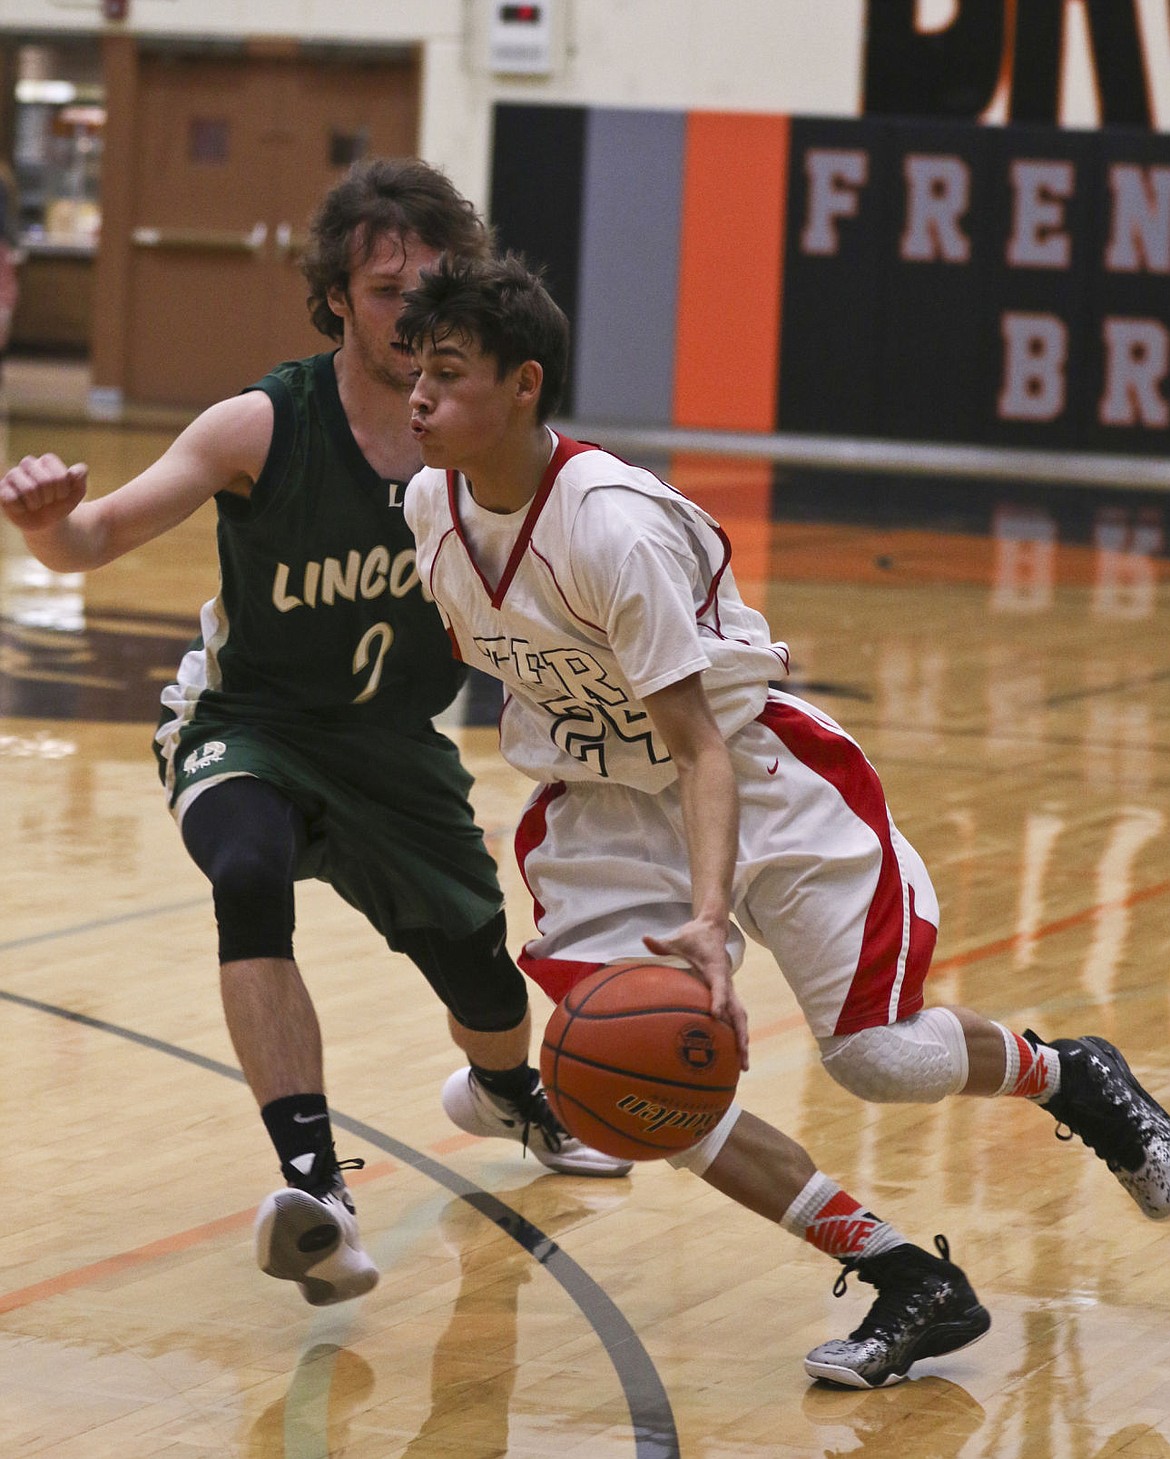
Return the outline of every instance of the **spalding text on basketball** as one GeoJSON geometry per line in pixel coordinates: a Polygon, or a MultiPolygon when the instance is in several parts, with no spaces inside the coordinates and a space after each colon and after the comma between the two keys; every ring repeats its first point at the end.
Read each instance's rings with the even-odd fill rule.
{"type": "Polygon", "coordinates": [[[653,1133],[669,1128],[686,1130],[705,1135],[722,1118],[721,1114],[705,1113],[671,1108],[631,1094],[623,1097],[616,1102],[617,1109],[644,1122],[648,1133],[653,1133]]]}

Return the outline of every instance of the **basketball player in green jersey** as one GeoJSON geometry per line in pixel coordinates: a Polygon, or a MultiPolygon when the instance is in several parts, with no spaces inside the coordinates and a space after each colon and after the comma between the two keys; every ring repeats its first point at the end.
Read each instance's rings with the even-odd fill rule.
{"type": "Polygon", "coordinates": [[[447,1008],[451,1034],[469,1062],[444,1092],[444,1106],[464,1129],[521,1140],[542,1164],[565,1173],[614,1176],[631,1168],[576,1142],[555,1122],[529,1062],[530,1018],[525,981],[507,952],[502,893],[467,798],[471,783],[454,746],[430,721],[453,700],[462,679],[437,612],[421,591],[401,491],[420,463],[410,428],[411,363],[395,341],[402,296],[443,251],[481,257],[490,248],[487,229],[445,176],[415,159],[360,163],[326,196],[314,220],[305,265],[312,321],[338,349],[279,366],[242,394],[209,407],[144,472],[105,497],[86,503],[87,468],[50,455],[27,457],[0,479],[0,505],[40,561],[55,571],[91,571],[166,532],[214,496],[218,512],[219,590],[201,612],[201,633],[166,690],[155,744],[169,802],[190,855],[211,881],[218,928],[222,997],[228,1030],[288,1184],[262,1202],[256,1223],[257,1259],[268,1274],[295,1281],[315,1306],[358,1296],[377,1282],[377,1269],[364,1251],[334,1146],[325,1093],[320,1025],[293,953],[295,879],[325,879],[421,970],[447,1008]]]}

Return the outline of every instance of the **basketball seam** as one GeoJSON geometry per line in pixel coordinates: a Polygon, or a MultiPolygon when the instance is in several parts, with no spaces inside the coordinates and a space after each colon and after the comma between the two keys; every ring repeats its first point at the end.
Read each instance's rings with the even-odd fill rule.
{"type": "Polygon", "coordinates": [[[571,1019],[586,1022],[595,1022],[659,1014],[688,1014],[700,1021],[706,1020],[718,1022],[723,1020],[715,1020],[709,1010],[688,1005],[649,1004],[644,1006],[632,1005],[607,1012],[585,1012],[581,1010],[568,1010],[571,1019]]]}
{"type": "MultiPolygon", "coordinates": [[[[574,990],[570,990],[564,1001],[565,1010],[575,1016],[580,1015],[590,1000],[594,998],[614,980],[620,978],[644,967],[672,966],[668,964],[623,964],[613,969],[611,973],[586,992],[578,1005],[570,1002],[574,990]]],[[[708,987],[704,981],[690,969],[675,968],[675,971],[684,973],[704,988],[708,987]]],[[[710,1012],[702,1009],[687,1009],[687,1011],[710,1012]]]]}
{"type": "Polygon", "coordinates": [[[556,1049],[557,1063],[561,1059],[579,1066],[615,1075],[623,1075],[636,1080],[651,1079],[654,1084],[699,1093],[721,1094],[736,1091],[739,1081],[731,1084],[700,1084],[656,1073],[648,1075],[644,1072],[587,1058],[570,1050],[556,1049]]]}

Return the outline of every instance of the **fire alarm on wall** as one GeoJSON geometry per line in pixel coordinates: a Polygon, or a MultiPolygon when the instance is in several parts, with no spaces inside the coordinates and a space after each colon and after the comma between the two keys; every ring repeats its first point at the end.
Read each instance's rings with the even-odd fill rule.
{"type": "Polygon", "coordinates": [[[533,0],[529,3],[506,3],[502,0],[492,0],[488,44],[489,66],[497,74],[549,75],[554,69],[554,30],[558,17],[554,13],[560,0],[533,0]]]}

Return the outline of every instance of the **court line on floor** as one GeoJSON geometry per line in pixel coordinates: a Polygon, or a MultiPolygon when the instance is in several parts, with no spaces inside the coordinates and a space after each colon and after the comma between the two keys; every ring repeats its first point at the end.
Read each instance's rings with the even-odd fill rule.
{"type": "MultiPolygon", "coordinates": [[[[207,1242],[234,1235],[252,1226],[256,1207],[250,1207],[191,1228],[67,1271],[28,1286],[0,1294],[0,1315],[27,1307],[49,1298],[84,1288],[106,1278],[194,1248],[207,1242]]],[[[401,1162],[389,1160],[366,1165],[362,1171],[349,1172],[348,1185],[355,1186],[381,1178],[401,1168],[401,1162]]]]}
{"type": "MultiPolygon", "coordinates": [[[[637,1459],[680,1459],[679,1442],[670,1401],[656,1368],[632,1325],[604,1290],[550,1237],[494,1195],[433,1158],[357,1119],[331,1110],[333,1127],[344,1129],[449,1190],[494,1223],[526,1251],[558,1282],[598,1337],[621,1384],[630,1415],[637,1459]]],[[[1,1000],[112,1035],[244,1084],[240,1069],[135,1030],[0,988],[1,1000]]],[[[236,1230],[251,1218],[251,1212],[234,1214],[84,1268],[90,1281],[236,1230]]],[[[20,1292],[0,1296],[0,1313],[28,1303],[13,1302],[20,1292]]],[[[54,1294],[46,1289],[31,1298],[30,1302],[54,1294]]],[[[36,1286],[50,1288],[54,1279],[36,1286]]]]}
{"type": "Polygon", "coordinates": [[[1124,897],[1100,902],[1031,930],[1014,934],[949,956],[933,963],[930,974],[946,973],[985,959],[1034,945],[1038,941],[1084,925],[1109,912],[1129,909],[1148,901],[1155,900],[1170,893],[1170,878],[1135,891],[1124,897]]]}
{"type": "Polygon", "coordinates": [[[21,937],[0,943],[0,953],[21,950],[35,945],[76,936],[110,927],[193,909],[207,905],[207,896],[172,903],[156,905],[131,912],[70,925],[45,932],[21,937]]]}

